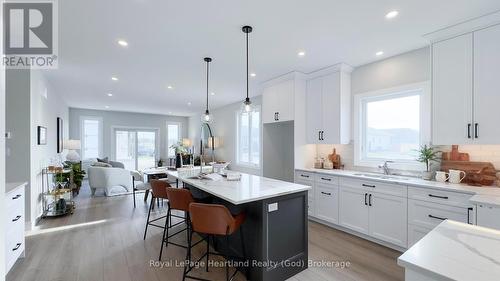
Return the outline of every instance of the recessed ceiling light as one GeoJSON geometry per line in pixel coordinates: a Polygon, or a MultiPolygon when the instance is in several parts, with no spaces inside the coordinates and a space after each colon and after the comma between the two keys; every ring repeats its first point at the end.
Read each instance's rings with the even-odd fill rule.
{"type": "Polygon", "coordinates": [[[250,73],[250,74],[251,77],[255,77],[256,75],[256,73],[250,73]]]}
{"type": "Polygon", "coordinates": [[[173,86],[169,85],[166,87],[169,89],[173,89],[173,86]]]}
{"type": "Polygon", "coordinates": [[[396,10],[394,10],[389,12],[384,16],[388,19],[391,19],[396,17],[397,15],[398,17],[399,12],[396,10]]]}
{"type": "Polygon", "coordinates": [[[191,106],[191,102],[188,102],[187,105],[190,106],[191,106]]]}
{"type": "Polygon", "coordinates": [[[111,80],[116,81],[120,80],[118,78],[113,76],[112,78],[111,76],[111,80]]]}
{"type": "Polygon", "coordinates": [[[215,94],[215,92],[211,92],[211,95],[214,96],[215,94]]]}
{"type": "Polygon", "coordinates": [[[384,52],[382,51],[378,51],[377,53],[376,51],[376,56],[380,56],[384,54],[384,52]]]}
{"type": "Polygon", "coordinates": [[[300,57],[301,57],[305,56],[305,52],[304,51],[300,51],[296,54],[300,57]]]}
{"type": "Polygon", "coordinates": [[[107,93],[107,96],[112,97],[114,95],[111,93],[107,93]]]}
{"type": "Polygon", "coordinates": [[[128,42],[127,42],[124,40],[119,40],[117,41],[119,45],[123,47],[127,47],[128,46],[128,42]]]}
{"type": "Polygon", "coordinates": [[[106,104],[105,108],[108,109],[111,107],[107,105],[106,104]]]}

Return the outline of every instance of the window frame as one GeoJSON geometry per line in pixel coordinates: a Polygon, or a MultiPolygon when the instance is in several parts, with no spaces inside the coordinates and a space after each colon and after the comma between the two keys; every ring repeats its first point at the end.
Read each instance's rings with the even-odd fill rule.
{"type": "Polygon", "coordinates": [[[167,159],[174,158],[176,157],[175,152],[173,156],[169,155],[169,147],[170,147],[169,143],[169,139],[168,126],[171,125],[177,125],[178,127],[178,132],[179,140],[177,141],[182,141],[183,137],[182,130],[182,123],[180,122],[171,121],[167,121],[165,126],[166,134],[166,153],[167,159]]]}
{"type": "Polygon", "coordinates": [[[86,157],[84,152],[85,150],[85,137],[84,139],[85,133],[85,128],[84,123],[87,119],[88,120],[98,121],[98,153],[97,157],[102,159],[103,151],[103,118],[99,116],[80,116],[80,133],[81,147],[80,151],[82,160],[94,159],[95,158],[86,157]]]}
{"type": "Polygon", "coordinates": [[[391,164],[391,168],[408,170],[413,171],[421,171],[425,169],[424,165],[416,160],[380,158],[364,158],[363,147],[366,134],[366,127],[365,118],[367,101],[379,101],[394,98],[409,96],[413,96],[415,91],[421,90],[420,99],[420,111],[419,117],[420,145],[425,144],[430,142],[431,122],[431,111],[430,82],[426,80],[425,82],[415,83],[358,94],[354,96],[354,165],[364,167],[377,167],[385,161],[390,160],[395,162],[391,164]]]}
{"type": "MultiPolygon", "coordinates": [[[[248,137],[249,143],[249,162],[242,162],[240,159],[240,122],[241,116],[243,112],[240,110],[235,111],[236,119],[236,124],[235,157],[237,165],[243,167],[256,169],[260,169],[262,161],[262,112],[260,106],[254,106],[252,112],[259,112],[260,117],[259,128],[259,145],[258,149],[259,157],[259,162],[260,163],[256,164],[251,161],[253,149],[252,151],[251,147],[252,131],[250,128],[248,137]]],[[[251,114],[248,122],[250,127],[252,120],[251,114]]]]}
{"type": "MultiPolygon", "coordinates": [[[[156,127],[146,127],[124,126],[111,126],[111,147],[110,158],[117,162],[116,147],[116,131],[126,131],[135,133],[135,152],[137,155],[138,149],[138,141],[137,132],[155,132],[155,158],[157,157],[161,158],[160,141],[160,128],[156,127]]],[[[138,169],[138,159],[136,154],[135,165],[135,169],[138,169]]],[[[155,159],[155,163],[156,161],[159,159],[155,159]]]]}

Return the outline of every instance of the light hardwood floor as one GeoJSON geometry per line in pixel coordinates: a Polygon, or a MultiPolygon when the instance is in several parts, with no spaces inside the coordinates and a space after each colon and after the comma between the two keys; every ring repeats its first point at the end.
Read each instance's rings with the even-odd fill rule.
{"type": "MultiPolygon", "coordinates": [[[[142,201],[143,194],[137,194],[137,208],[133,209],[132,195],[109,197],[99,196],[91,197],[87,186],[83,185],[81,194],[76,198],[77,208],[74,214],[62,218],[42,220],[38,228],[28,233],[26,240],[26,258],[18,261],[7,277],[7,281],[47,281],[51,280],[70,281],[103,281],[107,280],[140,281],[181,280],[182,266],[160,267],[150,266],[150,261],[157,261],[161,240],[161,229],[149,228],[147,239],[143,240],[144,227],[148,206],[142,201]]],[[[330,261],[349,262],[349,267],[312,267],[291,278],[290,281],[364,280],[379,281],[404,280],[404,272],[395,262],[400,253],[340,231],[316,223],[309,222],[309,259],[316,261],[330,261]]],[[[170,245],[164,252],[162,261],[184,261],[185,249],[170,245]]],[[[215,280],[224,280],[223,268],[212,268],[208,274],[202,268],[195,271],[196,275],[215,280]]],[[[203,251],[204,245],[199,245],[194,250],[194,256],[199,257],[203,251]]],[[[153,216],[163,215],[166,208],[157,208],[153,216]]],[[[185,235],[176,236],[177,242],[185,243],[185,235]]],[[[243,275],[237,274],[237,280],[244,280],[243,275]]]]}

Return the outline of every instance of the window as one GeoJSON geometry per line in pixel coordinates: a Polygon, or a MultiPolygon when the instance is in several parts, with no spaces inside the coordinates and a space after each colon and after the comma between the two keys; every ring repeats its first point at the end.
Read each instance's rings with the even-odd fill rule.
{"type": "Polygon", "coordinates": [[[82,117],[80,122],[81,124],[81,139],[82,149],[81,151],[82,155],[82,159],[87,159],[100,157],[102,150],[102,119],[98,117],[82,117]]]}
{"type": "Polygon", "coordinates": [[[171,122],[167,123],[167,143],[168,157],[171,158],[175,157],[175,149],[172,149],[171,146],[178,143],[181,139],[181,124],[179,123],[169,123],[171,122]]]}
{"type": "Polygon", "coordinates": [[[245,112],[237,112],[237,163],[243,165],[259,167],[260,163],[260,141],[261,137],[260,130],[260,110],[257,109],[249,113],[245,112]]]}
{"type": "MultiPolygon", "coordinates": [[[[355,123],[357,135],[355,135],[356,144],[355,157],[356,165],[365,166],[375,166],[386,160],[390,160],[405,164],[416,165],[417,154],[416,150],[427,137],[430,130],[430,114],[428,109],[427,88],[423,83],[360,95],[355,98],[356,102],[355,123]]],[[[403,168],[413,168],[407,166],[403,168]]]]}
{"type": "Polygon", "coordinates": [[[151,129],[152,130],[142,129],[133,129],[121,128],[119,129],[115,129],[115,160],[124,164],[126,169],[131,170],[143,170],[148,168],[155,167],[157,155],[157,146],[156,142],[157,130],[151,129]]]}

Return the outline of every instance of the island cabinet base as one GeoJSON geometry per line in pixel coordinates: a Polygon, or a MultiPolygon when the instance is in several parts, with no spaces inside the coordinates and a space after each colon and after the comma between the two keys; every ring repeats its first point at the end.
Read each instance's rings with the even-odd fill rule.
{"type": "Polygon", "coordinates": [[[216,239],[214,247],[217,251],[228,253],[233,256],[243,256],[239,231],[243,231],[243,236],[246,256],[249,261],[248,273],[248,279],[254,281],[276,281],[285,280],[308,268],[308,242],[307,191],[300,192],[247,203],[239,205],[235,205],[215,197],[213,203],[226,205],[234,214],[244,210],[247,215],[246,220],[240,230],[229,237],[229,249],[226,248],[226,238],[216,239]]]}

